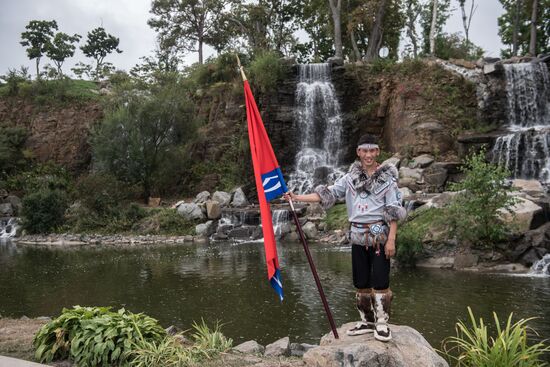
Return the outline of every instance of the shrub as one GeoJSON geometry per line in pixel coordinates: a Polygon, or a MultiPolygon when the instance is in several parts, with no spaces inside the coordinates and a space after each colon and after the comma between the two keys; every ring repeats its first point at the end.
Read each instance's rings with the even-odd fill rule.
{"type": "Polygon", "coordinates": [[[19,94],[20,85],[26,83],[30,82],[30,76],[28,72],[28,67],[21,66],[20,70],[12,69],[8,69],[8,73],[6,75],[0,76],[0,79],[2,79],[6,82],[5,93],[2,93],[11,96],[15,96],[19,94]]]}
{"type": "Polygon", "coordinates": [[[484,246],[503,240],[510,231],[509,226],[502,221],[499,214],[499,210],[510,210],[516,200],[508,194],[512,190],[505,180],[509,174],[505,168],[486,162],[484,149],[479,152],[473,154],[466,159],[462,170],[465,175],[464,180],[451,186],[453,190],[461,191],[454,199],[448,209],[448,217],[452,235],[476,245],[484,246]]]}
{"type": "Polygon", "coordinates": [[[11,176],[6,179],[6,186],[9,191],[20,192],[24,194],[38,191],[42,189],[70,191],[73,185],[71,175],[62,167],[52,163],[48,163],[44,164],[38,164],[23,172],[11,176]]]}
{"type": "Polygon", "coordinates": [[[22,212],[21,212],[23,228],[30,233],[48,233],[60,227],[64,222],[64,214],[68,206],[67,196],[65,192],[57,189],[42,189],[38,191],[27,195],[22,199],[22,212]]]}
{"type": "Polygon", "coordinates": [[[550,352],[550,346],[545,346],[543,341],[529,346],[528,339],[528,333],[533,330],[526,325],[532,318],[520,320],[512,324],[513,313],[509,316],[503,328],[496,313],[493,314],[496,330],[496,336],[489,336],[488,328],[481,317],[477,322],[470,307],[468,307],[471,326],[460,320],[456,325],[456,337],[446,338],[443,343],[443,354],[450,362],[454,361],[458,367],[528,367],[548,365],[542,361],[543,354],[550,352]]]}
{"type": "Polygon", "coordinates": [[[249,67],[250,79],[262,92],[272,91],[276,86],[279,80],[280,80],[284,77],[285,67],[279,54],[275,52],[264,52],[266,53],[259,54],[251,63],[249,67]]]}
{"type": "Polygon", "coordinates": [[[166,235],[187,235],[194,234],[196,223],[188,221],[175,210],[173,209],[164,208],[160,209],[149,210],[148,216],[144,217],[137,223],[133,225],[133,230],[143,234],[166,235]]]}
{"type": "Polygon", "coordinates": [[[336,229],[347,230],[349,226],[346,204],[338,204],[327,210],[325,221],[327,226],[327,230],[334,230],[336,229]]]}
{"type": "Polygon", "coordinates": [[[63,309],[62,314],[41,328],[33,339],[33,345],[36,349],[35,356],[38,361],[48,363],[55,360],[68,358],[79,366],[119,365],[124,364],[131,353],[132,346],[139,342],[159,342],[166,337],[166,333],[156,320],[143,314],[134,314],[124,309],[112,312],[109,307],[86,307],[74,306],[73,309],[63,309]]]}
{"type": "Polygon", "coordinates": [[[18,127],[0,126],[0,178],[4,178],[11,174],[13,174],[27,164],[27,158],[29,154],[23,149],[28,136],[28,132],[26,129],[18,127]]]}
{"type": "Polygon", "coordinates": [[[444,216],[444,211],[440,209],[430,208],[414,212],[409,215],[406,222],[398,226],[396,241],[396,257],[399,261],[401,265],[409,266],[413,266],[415,262],[415,256],[422,250],[424,237],[431,227],[439,225],[440,223],[439,219],[444,216]]]}
{"type": "Polygon", "coordinates": [[[94,213],[101,217],[110,216],[114,215],[119,209],[122,202],[127,196],[124,190],[122,183],[112,176],[107,174],[98,173],[80,177],[75,186],[75,195],[80,204],[94,213]]]}

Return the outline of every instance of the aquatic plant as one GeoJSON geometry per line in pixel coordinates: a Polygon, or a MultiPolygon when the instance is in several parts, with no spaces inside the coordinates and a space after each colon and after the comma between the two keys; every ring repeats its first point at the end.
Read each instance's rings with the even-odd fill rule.
{"type": "Polygon", "coordinates": [[[497,315],[493,313],[496,332],[496,336],[489,336],[488,327],[481,317],[477,322],[470,307],[468,307],[471,326],[460,320],[456,325],[456,337],[447,337],[442,344],[443,349],[442,353],[449,362],[455,362],[457,367],[519,367],[544,366],[549,365],[540,359],[544,354],[550,352],[550,346],[545,345],[545,341],[532,344],[527,341],[530,333],[538,334],[527,325],[534,318],[521,319],[512,324],[513,312],[509,316],[503,327],[497,315]]]}

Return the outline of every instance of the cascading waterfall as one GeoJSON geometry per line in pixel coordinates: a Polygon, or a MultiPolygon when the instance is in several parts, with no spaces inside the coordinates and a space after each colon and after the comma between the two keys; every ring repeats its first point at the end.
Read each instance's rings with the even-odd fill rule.
{"type": "Polygon", "coordinates": [[[342,153],[341,145],[342,131],[342,119],[340,113],[340,106],[336,97],[334,87],[331,81],[331,71],[329,63],[299,65],[299,80],[295,96],[295,124],[300,143],[298,152],[295,158],[295,171],[291,173],[288,185],[293,192],[300,193],[310,193],[318,182],[333,181],[345,173],[339,167],[342,153]]]}
{"type": "Polygon", "coordinates": [[[543,258],[534,263],[530,270],[530,275],[550,276],[550,254],[546,254],[543,258]]]}
{"type": "Polygon", "coordinates": [[[290,231],[290,217],[288,209],[277,209],[273,210],[272,219],[275,237],[279,238],[283,236],[290,231]]]}
{"type": "Polygon", "coordinates": [[[504,166],[512,173],[513,177],[538,179],[545,183],[550,183],[550,79],[546,63],[535,63],[510,64],[505,65],[506,87],[508,105],[507,110],[509,134],[497,138],[492,151],[493,162],[504,166]]]}

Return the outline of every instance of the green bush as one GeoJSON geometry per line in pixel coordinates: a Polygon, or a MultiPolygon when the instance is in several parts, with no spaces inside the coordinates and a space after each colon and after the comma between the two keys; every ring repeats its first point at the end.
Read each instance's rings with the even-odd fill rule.
{"type": "Polygon", "coordinates": [[[85,206],[81,205],[75,205],[68,210],[67,221],[67,225],[65,229],[70,232],[77,233],[112,234],[116,234],[134,232],[137,226],[138,222],[148,216],[148,211],[134,202],[129,205],[114,205],[108,213],[99,214],[85,206]]]}
{"type": "Polygon", "coordinates": [[[38,191],[27,195],[22,199],[22,210],[21,215],[23,228],[30,233],[49,233],[60,227],[64,222],[64,215],[68,205],[68,200],[65,192],[57,189],[42,189],[38,191]]]}
{"type": "Polygon", "coordinates": [[[107,174],[98,173],[80,177],[75,186],[75,198],[79,201],[81,205],[88,209],[100,217],[111,216],[117,212],[122,203],[127,197],[123,184],[114,177],[107,174]]]}
{"type": "Polygon", "coordinates": [[[133,230],[142,234],[163,235],[190,235],[195,233],[195,227],[197,223],[184,219],[175,209],[165,208],[155,209],[149,210],[148,215],[133,225],[133,230]]]}
{"type": "Polygon", "coordinates": [[[326,216],[324,220],[325,221],[327,230],[335,230],[337,229],[346,230],[349,228],[349,224],[346,205],[344,204],[338,204],[327,210],[326,216]]]}
{"type": "Polygon", "coordinates": [[[440,219],[445,215],[443,210],[432,208],[420,210],[411,214],[407,217],[407,221],[399,225],[396,238],[396,257],[401,265],[409,266],[413,266],[415,262],[415,256],[422,251],[424,237],[431,227],[440,225],[440,219]]]}
{"type": "Polygon", "coordinates": [[[448,218],[452,234],[461,240],[465,240],[474,245],[489,246],[503,240],[514,229],[502,221],[499,210],[510,210],[517,200],[508,194],[513,189],[505,182],[509,174],[505,168],[486,162],[484,150],[473,154],[467,158],[462,170],[466,177],[462,181],[451,186],[453,190],[460,191],[454,199],[448,209],[448,218]]]}
{"type": "Polygon", "coordinates": [[[23,128],[19,127],[1,126],[0,124],[0,178],[4,179],[9,175],[13,174],[27,165],[29,153],[23,149],[28,136],[28,131],[23,128]]]}
{"type": "Polygon", "coordinates": [[[2,86],[0,95],[15,96],[19,94],[20,85],[30,82],[30,76],[28,73],[28,68],[21,66],[20,70],[12,69],[8,69],[8,73],[6,75],[0,76],[0,78],[6,82],[6,87],[2,86]]]}
{"type": "Polygon", "coordinates": [[[159,342],[152,341],[138,342],[130,353],[131,360],[130,365],[134,367],[163,366],[181,366],[194,365],[204,360],[214,358],[221,353],[225,352],[231,348],[232,340],[227,338],[221,333],[219,323],[214,329],[210,329],[202,319],[201,324],[194,323],[193,327],[195,331],[191,336],[193,343],[185,347],[173,337],[168,337],[159,342]]]}
{"type": "Polygon", "coordinates": [[[279,54],[275,52],[267,52],[260,54],[253,60],[248,68],[252,84],[258,87],[263,92],[273,91],[280,80],[283,79],[285,72],[285,67],[279,54]]]}
{"type": "Polygon", "coordinates": [[[531,330],[527,325],[532,318],[520,320],[512,324],[513,314],[510,314],[505,324],[502,325],[496,313],[493,314],[496,331],[496,336],[489,336],[488,328],[482,319],[476,320],[470,307],[468,307],[471,326],[460,320],[456,325],[456,337],[446,338],[443,343],[443,354],[449,362],[455,362],[457,367],[531,367],[548,366],[542,359],[544,354],[550,352],[550,347],[541,342],[530,345],[528,335],[531,330]]]}
{"type": "Polygon", "coordinates": [[[73,182],[69,173],[62,167],[52,163],[48,163],[44,164],[38,164],[25,171],[16,174],[11,176],[6,179],[6,187],[8,191],[19,192],[23,194],[32,193],[42,189],[69,191],[72,189],[73,182]]]}
{"type": "Polygon", "coordinates": [[[109,307],[86,307],[74,306],[73,309],[63,309],[62,314],[41,328],[33,339],[33,345],[36,349],[35,356],[38,361],[48,363],[54,360],[69,358],[77,366],[121,365],[126,363],[134,345],[139,342],[160,342],[166,337],[166,333],[156,320],[143,314],[134,314],[124,309],[112,312],[109,307]]]}

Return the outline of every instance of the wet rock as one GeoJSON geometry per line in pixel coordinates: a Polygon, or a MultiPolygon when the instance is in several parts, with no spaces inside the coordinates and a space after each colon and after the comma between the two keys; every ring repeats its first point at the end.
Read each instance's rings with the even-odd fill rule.
{"type": "Polygon", "coordinates": [[[317,239],[318,237],[318,231],[316,225],[312,222],[306,222],[302,227],[302,229],[307,239],[317,239]]]}
{"type": "Polygon", "coordinates": [[[251,340],[240,344],[233,348],[233,350],[241,353],[248,354],[263,354],[265,350],[265,347],[253,340],[251,340]]]}
{"type": "Polygon", "coordinates": [[[353,327],[356,323],[348,323],[338,329],[340,339],[334,339],[332,333],[324,335],[319,346],[311,349],[304,354],[303,359],[307,366],[325,367],[342,366],[397,367],[448,367],[447,363],[430,345],[419,332],[407,326],[390,325],[394,339],[386,343],[375,341],[373,334],[368,334],[356,336],[347,336],[345,331],[353,327]]]}
{"type": "Polygon", "coordinates": [[[413,158],[411,162],[409,162],[409,168],[425,168],[427,167],[434,162],[434,157],[428,154],[424,154],[413,158]]]}
{"type": "Polygon", "coordinates": [[[221,216],[221,207],[220,203],[216,201],[208,200],[205,205],[206,206],[207,218],[210,219],[219,219],[221,216]]]}
{"type": "Polygon", "coordinates": [[[195,227],[195,231],[197,235],[203,237],[207,237],[214,233],[215,233],[216,229],[215,222],[211,220],[207,221],[207,222],[199,224],[195,227]]]}
{"type": "Polygon", "coordinates": [[[212,200],[217,201],[222,207],[227,206],[230,204],[231,200],[231,194],[228,193],[223,191],[216,191],[212,196],[212,200]]]}
{"type": "Polygon", "coordinates": [[[178,213],[184,217],[186,219],[191,221],[196,220],[200,220],[205,218],[205,216],[200,206],[195,203],[181,203],[177,208],[178,213]]]}
{"type": "Polygon", "coordinates": [[[178,328],[173,325],[172,325],[165,329],[165,330],[168,335],[173,336],[179,332],[178,328]]]}
{"type": "Polygon", "coordinates": [[[277,341],[266,346],[265,349],[264,355],[267,356],[277,357],[282,356],[289,356],[290,354],[290,344],[289,337],[284,337],[284,338],[277,340],[277,341]]]}
{"type": "Polygon", "coordinates": [[[198,204],[202,204],[206,203],[206,201],[210,199],[210,193],[207,191],[203,191],[198,194],[197,195],[193,201],[194,203],[198,204]]]}
{"type": "Polygon", "coordinates": [[[241,188],[237,188],[233,196],[233,201],[232,199],[231,205],[235,207],[243,207],[248,205],[249,204],[247,199],[242,189],[241,188]]]}

